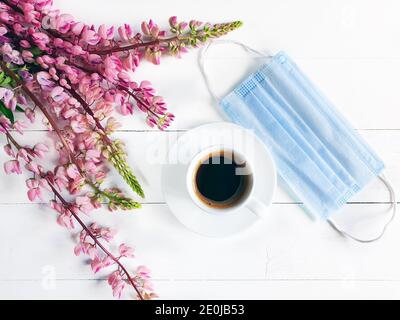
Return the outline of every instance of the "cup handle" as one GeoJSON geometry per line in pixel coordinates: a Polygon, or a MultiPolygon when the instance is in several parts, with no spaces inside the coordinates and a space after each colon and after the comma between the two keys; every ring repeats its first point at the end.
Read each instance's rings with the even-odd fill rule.
{"type": "Polygon", "coordinates": [[[257,199],[252,197],[246,205],[246,207],[250,210],[260,218],[264,217],[269,207],[257,199]]]}

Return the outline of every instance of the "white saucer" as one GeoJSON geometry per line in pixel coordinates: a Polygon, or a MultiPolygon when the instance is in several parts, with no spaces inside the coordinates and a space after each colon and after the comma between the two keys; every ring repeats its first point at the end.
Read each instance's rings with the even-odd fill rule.
{"type": "Polygon", "coordinates": [[[231,235],[244,230],[257,222],[260,218],[246,207],[224,214],[212,214],[201,209],[191,198],[186,188],[186,175],[188,166],[193,157],[203,149],[215,145],[221,145],[229,149],[234,149],[251,158],[254,164],[254,171],[256,176],[254,190],[255,197],[267,206],[271,204],[276,185],[276,171],[274,162],[271,155],[264,145],[252,132],[232,123],[224,122],[219,122],[200,126],[188,131],[178,138],[170,150],[162,172],[162,186],[165,199],[170,209],[181,223],[196,233],[212,237],[221,237],[231,235]]]}

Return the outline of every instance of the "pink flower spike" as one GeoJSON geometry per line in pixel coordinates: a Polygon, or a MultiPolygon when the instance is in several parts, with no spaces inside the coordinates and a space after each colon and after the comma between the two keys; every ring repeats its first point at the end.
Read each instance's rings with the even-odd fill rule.
{"type": "Polygon", "coordinates": [[[16,173],[17,174],[22,174],[22,169],[21,171],[20,162],[19,164],[18,160],[11,160],[4,163],[4,170],[6,174],[16,173]]]}

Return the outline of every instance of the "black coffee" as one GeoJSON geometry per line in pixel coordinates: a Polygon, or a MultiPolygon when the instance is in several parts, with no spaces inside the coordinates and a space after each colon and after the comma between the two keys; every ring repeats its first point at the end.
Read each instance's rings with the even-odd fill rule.
{"type": "Polygon", "coordinates": [[[241,200],[248,188],[249,184],[250,176],[241,174],[240,169],[244,167],[246,163],[236,164],[234,155],[230,152],[218,151],[209,155],[201,161],[195,174],[195,184],[197,196],[199,197],[202,202],[209,206],[214,207],[226,208],[234,205],[241,200]]]}

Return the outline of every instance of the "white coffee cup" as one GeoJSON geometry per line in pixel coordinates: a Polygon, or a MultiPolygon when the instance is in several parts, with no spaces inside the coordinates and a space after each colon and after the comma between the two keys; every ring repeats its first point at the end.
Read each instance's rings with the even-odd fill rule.
{"type": "Polygon", "coordinates": [[[222,145],[215,145],[205,149],[196,154],[190,162],[187,170],[186,179],[186,186],[189,194],[194,203],[204,211],[211,214],[226,214],[246,207],[255,214],[261,218],[267,211],[267,206],[259,200],[255,198],[254,192],[256,180],[256,173],[250,158],[245,156],[236,150],[222,145]],[[240,168],[236,168],[236,174],[242,175],[246,175],[246,185],[238,197],[234,201],[227,204],[222,202],[207,203],[207,201],[200,193],[196,184],[196,175],[200,165],[217,153],[221,154],[223,150],[224,156],[229,155],[224,159],[234,159],[235,163],[242,165],[240,168]]]}

